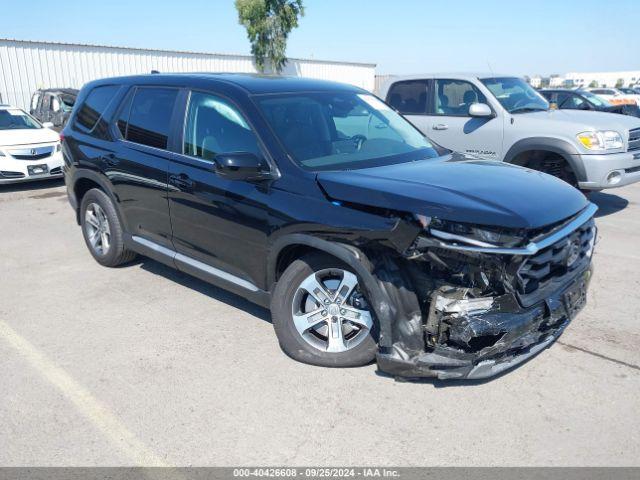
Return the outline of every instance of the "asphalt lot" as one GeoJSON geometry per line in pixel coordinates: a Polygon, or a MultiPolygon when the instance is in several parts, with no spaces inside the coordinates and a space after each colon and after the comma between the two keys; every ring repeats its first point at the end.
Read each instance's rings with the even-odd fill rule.
{"type": "Polygon", "coordinates": [[[597,223],[600,229],[588,306],[555,345],[515,370],[485,383],[399,382],[376,373],[375,366],[344,370],[316,368],[294,362],[280,352],[267,311],[223,291],[146,259],[120,269],[105,269],[92,260],[67,202],[62,183],[0,187],[0,389],[0,466],[183,465],[337,465],[572,465],[640,465],[640,184],[591,196],[601,208],[597,223]]]}

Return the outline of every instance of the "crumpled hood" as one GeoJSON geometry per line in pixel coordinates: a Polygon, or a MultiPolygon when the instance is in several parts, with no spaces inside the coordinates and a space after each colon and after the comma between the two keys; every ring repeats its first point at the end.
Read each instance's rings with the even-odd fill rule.
{"type": "Polygon", "coordinates": [[[543,173],[503,163],[478,160],[458,154],[453,154],[436,159],[348,171],[318,172],[317,181],[332,199],[350,203],[413,213],[455,221],[512,228],[537,228],[563,220],[583,210],[589,203],[584,195],[561,180],[543,173]]]}
{"type": "Polygon", "coordinates": [[[0,130],[0,147],[26,145],[45,143],[52,143],[59,140],[59,134],[52,130],[47,128],[39,128],[37,129],[16,129],[0,130]]]}

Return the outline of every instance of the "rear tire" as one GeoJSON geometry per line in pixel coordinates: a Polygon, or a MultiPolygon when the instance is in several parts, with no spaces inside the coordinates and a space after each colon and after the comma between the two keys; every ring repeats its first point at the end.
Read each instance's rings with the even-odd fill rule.
{"type": "Polygon", "coordinates": [[[90,189],[83,197],[81,202],[80,213],[81,226],[86,245],[96,261],[105,267],[115,267],[130,262],[136,257],[136,253],[126,249],[124,245],[123,234],[123,229],[112,201],[101,189],[90,189]]]}
{"type": "Polygon", "coordinates": [[[373,312],[360,286],[361,282],[348,266],[333,257],[321,254],[310,254],[291,263],[277,283],[272,296],[271,309],[274,328],[282,350],[293,359],[308,364],[330,367],[354,367],[369,364],[374,360],[377,349],[378,328],[373,312]]]}

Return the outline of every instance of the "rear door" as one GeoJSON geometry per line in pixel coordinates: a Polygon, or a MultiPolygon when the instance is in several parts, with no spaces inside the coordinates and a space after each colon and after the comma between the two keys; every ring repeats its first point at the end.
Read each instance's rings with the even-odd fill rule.
{"type": "Polygon", "coordinates": [[[38,112],[38,107],[40,103],[41,95],[40,91],[38,91],[33,94],[30,105],[30,114],[35,117],[39,119],[38,112]]]}
{"type": "Polygon", "coordinates": [[[42,100],[40,104],[39,113],[38,119],[42,122],[49,122],[51,114],[51,95],[47,93],[43,93],[42,100]]]}
{"type": "Polygon", "coordinates": [[[169,168],[169,201],[173,231],[173,243],[177,252],[176,263],[179,268],[198,276],[214,275],[243,290],[251,290],[264,282],[258,275],[267,253],[267,237],[269,233],[268,215],[272,192],[268,181],[231,180],[215,173],[213,159],[217,153],[247,152],[266,158],[266,153],[247,118],[238,106],[225,97],[214,92],[191,91],[185,103],[185,115],[183,139],[169,168]]]}
{"type": "Polygon", "coordinates": [[[51,99],[51,113],[49,121],[52,122],[56,130],[59,131],[62,129],[64,122],[64,113],[61,100],[58,95],[53,95],[51,99]]]}
{"type": "Polygon", "coordinates": [[[115,114],[117,127],[112,127],[117,138],[113,145],[113,150],[103,156],[104,172],[111,182],[125,219],[127,232],[144,242],[150,242],[171,249],[171,225],[169,215],[167,193],[167,178],[171,154],[168,149],[171,141],[171,125],[179,89],[171,87],[140,86],[131,88],[124,98],[115,114]]]}

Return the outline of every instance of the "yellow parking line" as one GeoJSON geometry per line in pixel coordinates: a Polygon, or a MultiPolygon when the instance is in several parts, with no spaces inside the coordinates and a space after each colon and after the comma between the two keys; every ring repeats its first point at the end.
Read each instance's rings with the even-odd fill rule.
{"type": "Polygon", "coordinates": [[[164,467],[171,466],[147,447],[113,414],[65,371],[56,365],[27,340],[21,336],[7,324],[0,320],[0,335],[5,341],[25,358],[28,362],[42,377],[59,390],[62,395],[75,405],[79,412],[104,434],[112,443],[132,460],[136,465],[164,467]]]}

